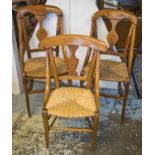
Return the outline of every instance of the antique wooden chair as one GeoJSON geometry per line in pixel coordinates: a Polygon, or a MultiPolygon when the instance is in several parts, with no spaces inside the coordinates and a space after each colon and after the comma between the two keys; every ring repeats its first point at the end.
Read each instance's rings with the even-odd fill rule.
{"type": "Polygon", "coordinates": [[[96,139],[96,135],[99,121],[99,66],[99,51],[103,52],[107,50],[107,45],[103,42],[87,36],[77,35],[62,35],[59,36],[48,38],[40,42],[40,48],[47,48],[46,65],[46,89],[45,93],[43,113],[42,113],[45,131],[46,147],[48,147],[49,139],[49,130],[73,131],[84,132],[92,132],[92,145],[90,149],[95,150],[96,139]],[[79,60],[76,56],[76,53],[81,51],[77,49],[82,46],[94,49],[93,50],[93,54],[92,58],[90,62],[90,68],[87,76],[83,77],[78,75],[76,70],[79,62],[79,60]],[[71,128],[54,127],[53,124],[57,118],[64,118],[73,119],[84,118],[88,121],[90,128],[71,128]],[[56,67],[56,64],[53,52],[53,47],[58,46],[62,47],[64,55],[64,58],[67,63],[68,69],[69,74],[67,75],[60,76],[56,67]],[[65,87],[60,86],[60,80],[68,80],[75,81],[73,80],[82,81],[86,81],[86,88],[72,87],[68,85],[65,87]],[[51,76],[50,78],[51,67],[54,76],[54,80],[56,89],[50,94],[50,88],[51,76]],[[94,72],[95,84],[95,96],[90,89],[93,72],[94,72]],[[49,123],[51,116],[55,116],[51,124],[49,123]],[[64,49],[68,49],[67,53],[64,49]]]}
{"type": "MultiPolygon", "coordinates": [[[[119,26],[117,27],[117,31],[119,35],[119,39],[117,43],[116,42],[117,51],[122,52],[124,51],[125,39],[123,38],[127,38],[128,34],[128,31],[131,25],[131,22],[128,20],[124,19],[119,22],[119,26]]],[[[133,68],[135,63],[135,62],[137,55],[137,54],[141,52],[140,49],[140,48],[142,41],[142,17],[136,17],[137,19],[137,21],[135,35],[134,49],[133,47],[134,51],[133,58],[133,68]]],[[[141,92],[138,87],[137,80],[135,75],[133,69],[132,69],[131,73],[134,85],[134,87],[136,91],[137,97],[140,98],[142,97],[141,92]]],[[[110,32],[111,26],[108,20],[104,20],[107,27],[110,32]]]]}
{"type": "MultiPolygon", "coordinates": [[[[47,32],[44,28],[43,26],[43,22],[47,15],[51,13],[54,13],[57,17],[57,22],[56,31],[55,29],[56,35],[64,34],[63,33],[62,16],[62,12],[59,8],[52,6],[39,5],[35,5],[33,6],[29,6],[23,7],[19,9],[17,15],[17,19],[19,35],[19,47],[20,63],[22,75],[24,89],[26,100],[27,108],[29,117],[31,117],[30,111],[29,98],[29,94],[36,93],[44,92],[44,88],[43,90],[35,90],[31,89],[33,88],[34,79],[45,79],[46,72],[45,69],[45,56],[43,57],[34,57],[33,53],[42,52],[45,50],[40,48],[31,49],[29,42],[28,34],[26,31],[24,20],[24,15],[25,17],[27,13],[29,13],[33,14],[38,21],[39,27],[39,28],[36,34],[37,39],[40,41],[48,36],[47,32]]],[[[67,73],[67,67],[64,60],[63,59],[59,57],[59,48],[55,47],[57,48],[54,49],[56,53],[56,64],[58,68],[58,72],[59,74],[63,74],[67,73]]],[[[53,76],[52,73],[51,76],[53,76]]]]}
{"type": "MultiPolygon", "coordinates": [[[[117,32],[119,35],[119,39],[116,44],[117,51],[122,52],[124,51],[124,47],[125,43],[126,40],[123,38],[127,38],[128,34],[128,31],[131,25],[131,22],[128,20],[124,19],[119,22],[119,26],[117,26],[117,32]]],[[[137,19],[137,21],[135,35],[134,49],[133,62],[133,66],[134,68],[135,61],[138,53],[143,52],[139,49],[141,48],[142,40],[142,17],[136,17],[137,19]]],[[[131,73],[134,85],[134,87],[136,91],[137,97],[140,98],[142,97],[141,92],[138,87],[138,85],[136,77],[132,69],[132,73],[131,73]]],[[[104,19],[105,24],[108,30],[109,32],[111,28],[111,24],[108,19],[104,19]]]]}
{"type": "MultiPolygon", "coordinates": [[[[111,28],[108,33],[107,36],[107,40],[109,44],[109,48],[107,52],[103,54],[119,57],[120,58],[120,62],[118,62],[110,60],[100,60],[100,80],[106,81],[117,82],[118,82],[118,95],[101,93],[99,94],[107,97],[119,99],[122,99],[123,101],[121,117],[122,124],[124,122],[124,118],[125,112],[126,102],[128,94],[129,89],[130,79],[132,69],[132,65],[134,50],[135,28],[136,30],[137,19],[133,14],[127,11],[122,10],[108,9],[104,9],[106,10],[101,10],[96,12],[92,17],[92,21],[91,36],[97,38],[97,19],[101,17],[103,17],[111,23],[111,28]],[[125,42],[123,50],[123,52],[116,52],[117,46],[117,42],[119,42],[119,38],[118,29],[119,23],[124,19],[130,21],[130,25],[128,31],[125,27],[125,29],[122,28],[122,31],[119,29],[121,34],[122,33],[128,33],[127,34],[126,38],[124,38],[125,42]],[[122,82],[124,85],[124,90],[123,92],[122,86],[122,82]]],[[[87,53],[86,57],[81,74],[82,75],[83,75],[87,74],[89,67],[89,58],[91,54],[91,50],[89,49],[87,53]]],[[[82,82],[81,85],[82,87],[82,82]]]]}

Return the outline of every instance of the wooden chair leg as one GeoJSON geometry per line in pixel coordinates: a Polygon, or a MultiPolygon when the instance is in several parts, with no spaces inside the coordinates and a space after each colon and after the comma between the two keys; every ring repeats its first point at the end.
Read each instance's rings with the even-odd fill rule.
{"type": "Polygon", "coordinates": [[[33,89],[34,81],[32,78],[30,81],[29,90],[31,91],[33,89]]]}
{"type": "Polygon", "coordinates": [[[27,86],[26,78],[24,76],[23,79],[23,84],[25,96],[27,109],[28,113],[28,116],[31,117],[30,108],[29,97],[28,93],[27,86]]]}
{"type": "Polygon", "coordinates": [[[123,96],[123,90],[122,92],[121,82],[118,82],[118,91],[120,96],[123,96]]]}
{"type": "Polygon", "coordinates": [[[91,88],[92,92],[94,92],[95,86],[95,78],[93,78],[91,82],[91,88]]]}
{"type": "Polygon", "coordinates": [[[45,135],[46,148],[48,148],[49,140],[49,133],[48,120],[48,114],[46,110],[43,110],[42,114],[43,120],[44,129],[45,135]]]}
{"type": "Polygon", "coordinates": [[[83,88],[83,81],[80,81],[80,88],[83,88]]]}
{"type": "MultiPolygon", "coordinates": [[[[80,88],[83,88],[83,83],[85,82],[81,81],[80,82],[80,88]]],[[[82,74],[81,72],[80,76],[84,76],[83,72],[82,74]]]]}
{"type": "Polygon", "coordinates": [[[95,112],[93,126],[92,139],[92,143],[91,150],[94,151],[95,151],[96,146],[96,142],[97,132],[99,121],[99,114],[96,112],[95,112]]]}
{"type": "Polygon", "coordinates": [[[121,123],[124,124],[125,112],[126,107],[126,103],[128,95],[129,89],[129,83],[127,83],[125,87],[125,94],[123,100],[122,110],[121,117],[121,123]]]}
{"type": "Polygon", "coordinates": [[[71,87],[72,87],[72,81],[70,80],[68,80],[68,86],[71,87]]]}

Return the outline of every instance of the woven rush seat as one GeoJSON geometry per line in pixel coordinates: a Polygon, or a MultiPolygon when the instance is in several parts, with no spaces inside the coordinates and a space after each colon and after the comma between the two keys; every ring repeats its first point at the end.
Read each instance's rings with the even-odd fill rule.
{"type": "MultiPolygon", "coordinates": [[[[100,80],[111,81],[126,81],[128,78],[128,73],[126,64],[121,62],[117,62],[109,60],[100,60],[100,80]]],[[[88,63],[84,68],[84,72],[87,73],[88,73],[90,65],[90,63],[88,63]]]]}
{"type": "Polygon", "coordinates": [[[81,117],[94,116],[94,112],[97,110],[95,102],[95,99],[93,94],[90,90],[86,89],[79,88],[73,87],[62,87],[55,90],[53,91],[51,95],[46,106],[46,108],[49,114],[56,116],[71,118],[77,118],[81,117]]]}
{"type": "MultiPolygon", "coordinates": [[[[40,78],[45,77],[46,73],[46,67],[45,69],[46,64],[46,60],[45,57],[36,57],[38,58],[34,58],[28,59],[25,63],[24,72],[25,72],[27,76],[35,77],[40,78]]],[[[55,58],[57,68],[58,74],[63,74],[67,73],[67,67],[64,60],[62,58],[58,57],[55,58]]],[[[51,71],[51,76],[53,76],[53,74],[51,71]]]]}

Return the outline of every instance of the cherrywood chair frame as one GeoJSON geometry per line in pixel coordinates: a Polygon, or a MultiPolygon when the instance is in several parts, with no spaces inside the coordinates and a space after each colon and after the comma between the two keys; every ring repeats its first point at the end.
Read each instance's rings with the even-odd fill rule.
{"type": "MultiPolygon", "coordinates": [[[[133,62],[134,48],[135,35],[137,20],[136,16],[134,14],[124,10],[108,9],[104,9],[106,10],[100,10],[93,14],[92,19],[92,23],[90,36],[93,37],[97,38],[97,23],[96,23],[98,18],[103,17],[110,20],[112,26],[108,34],[107,35],[107,40],[109,44],[109,49],[103,54],[110,55],[119,56],[122,62],[126,63],[127,62],[128,75],[128,79],[126,81],[118,82],[118,90],[119,94],[117,95],[101,93],[100,91],[100,95],[111,98],[122,99],[123,101],[121,117],[121,121],[123,124],[124,120],[124,119],[126,104],[129,88],[130,80],[132,69],[133,62]],[[129,30],[128,35],[126,39],[124,48],[122,53],[114,51],[114,48],[116,44],[118,41],[119,37],[116,31],[117,25],[119,22],[120,21],[124,19],[128,19],[131,23],[130,29],[129,30]],[[125,88],[124,93],[121,84],[122,83],[123,83],[125,88]]],[[[83,68],[88,64],[90,56],[91,56],[91,50],[90,48],[87,52],[87,53],[83,67],[83,68]]],[[[84,75],[84,70],[82,70],[81,75],[84,75]]],[[[81,81],[81,88],[83,84],[81,81]]]]}
{"type": "Polygon", "coordinates": [[[40,46],[41,48],[45,48],[47,50],[46,57],[46,87],[44,101],[44,106],[42,115],[43,117],[44,127],[45,133],[46,147],[48,147],[49,139],[49,130],[71,131],[82,132],[91,132],[92,134],[92,144],[91,149],[95,151],[96,140],[96,136],[99,120],[99,109],[98,111],[99,105],[99,52],[104,52],[108,49],[107,48],[106,44],[103,42],[87,36],[77,35],[60,35],[62,36],[58,36],[45,39],[40,42],[40,46]],[[97,110],[92,117],[92,124],[90,118],[88,117],[84,118],[88,121],[90,128],[67,128],[53,127],[54,124],[58,116],[57,117],[56,115],[51,124],[49,124],[49,120],[51,116],[48,112],[46,108],[47,103],[49,98],[50,90],[51,77],[50,76],[51,68],[54,75],[54,80],[56,89],[60,87],[60,80],[74,80],[85,81],[87,82],[86,86],[87,87],[82,89],[90,89],[93,75],[94,71],[95,73],[95,99],[97,110]],[[79,46],[83,46],[88,47],[94,49],[93,56],[91,62],[91,66],[87,77],[79,76],[76,71],[79,60],[76,56],[75,53],[76,53],[79,46]],[[66,51],[64,51],[64,58],[67,63],[69,71],[69,75],[60,76],[58,75],[53,52],[53,48],[56,46],[62,46],[63,50],[67,48],[63,48],[67,46],[70,48],[71,56],[66,56],[66,51]]]}
{"type": "MultiPolygon", "coordinates": [[[[25,96],[26,98],[26,103],[29,117],[31,117],[30,111],[29,98],[29,94],[37,93],[41,93],[44,92],[44,89],[40,90],[32,90],[34,81],[34,79],[45,79],[45,75],[41,76],[42,77],[27,76],[25,72],[24,71],[24,55],[26,51],[27,56],[28,60],[32,58],[31,54],[37,52],[41,52],[45,50],[40,48],[30,49],[29,42],[29,40],[24,23],[24,17],[29,13],[33,14],[36,18],[37,19],[40,26],[36,34],[36,36],[38,39],[40,41],[45,38],[49,36],[48,35],[46,31],[43,27],[43,21],[49,13],[54,13],[58,17],[57,21],[56,34],[57,35],[63,34],[63,27],[62,20],[63,14],[61,10],[58,7],[45,5],[29,5],[31,6],[26,6],[18,9],[17,18],[18,29],[19,35],[19,48],[20,62],[20,66],[22,74],[23,83],[25,96]]],[[[57,47],[53,50],[55,50],[57,57],[59,54],[59,50],[57,47]]]]}

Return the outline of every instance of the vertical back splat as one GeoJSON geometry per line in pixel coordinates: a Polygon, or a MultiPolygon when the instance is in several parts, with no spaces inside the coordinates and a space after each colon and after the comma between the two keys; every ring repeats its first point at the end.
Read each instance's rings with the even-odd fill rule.
{"type": "Polygon", "coordinates": [[[108,42],[110,46],[110,48],[111,50],[116,43],[117,43],[118,39],[119,38],[117,33],[116,30],[117,22],[118,24],[119,20],[110,20],[112,25],[112,28],[108,34],[107,37],[108,42]]]}
{"type": "Polygon", "coordinates": [[[39,25],[40,25],[39,30],[38,30],[36,35],[39,41],[43,40],[43,39],[47,38],[48,35],[46,31],[43,27],[43,21],[45,17],[46,16],[36,16],[37,21],[38,19],[39,25]]]}
{"type": "Polygon", "coordinates": [[[67,62],[69,70],[69,74],[72,75],[77,75],[76,69],[77,69],[78,64],[79,60],[76,56],[76,51],[78,48],[78,46],[68,46],[70,50],[71,54],[72,55],[68,58],[68,62],[67,62]]]}

